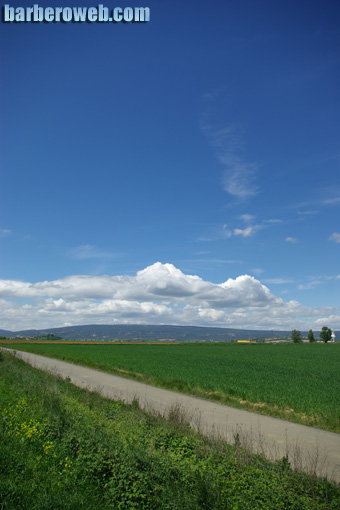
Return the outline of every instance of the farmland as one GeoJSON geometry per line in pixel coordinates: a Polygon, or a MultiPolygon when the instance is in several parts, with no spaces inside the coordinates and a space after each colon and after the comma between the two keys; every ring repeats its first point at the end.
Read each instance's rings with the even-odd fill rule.
{"type": "Polygon", "coordinates": [[[120,402],[110,401],[76,387],[62,379],[35,369],[5,353],[0,362],[0,506],[2,510],[36,508],[81,509],[167,510],[236,509],[253,510],[267,508],[274,510],[336,510],[340,504],[340,488],[335,484],[293,471],[286,457],[273,464],[258,456],[241,449],[236,440],[234,446],[202,437],[187,426],[175,412],[166,420],[159,416],[152,416],[140,410],[137,403],[128,406],[120,402]]]}
{"type": "Polygon", "coordinates": [[[214,344],[206,343],[171,345],[102,344],[98,345],[85,344],[55,344],[14,344],[10,347],[59,358],[166,388],[214,400],[231,405],[309,425],[320,427],[335,432],[340,432],[340,346],[336,344],[245,344],[241,345],[232,343],[214,344]]]}

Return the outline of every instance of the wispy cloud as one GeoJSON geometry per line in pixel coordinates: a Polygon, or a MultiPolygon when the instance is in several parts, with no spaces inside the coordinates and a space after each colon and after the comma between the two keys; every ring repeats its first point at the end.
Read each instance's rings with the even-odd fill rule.
{"type": "Polygon", "coordinates": [[[298,290],[312,290],[319,286],[320,285],[324,284],[326,282],[323,280],[314,280],[305,284],[301,284],[298,286],[298,290]]]}
{"type": "Polygon", "coordinates": [[[265,271],[261,268],[253,268],[252,270],[251,268],[251,273],[255,274],[256,275],[260,275],[265,271]]]}
{"type": "Polygon", "coordinates": [[[248,214],[242,214],[239,218],[246,223],[246,228],[233,228],[232,235],[236,236],[249,237],[253,236],[259,231],[273,225],[278,224],[283,222],[279,219],[273,219],[263,220],[258,223],[255,223],[255,216],[248,214]]]}
{"type": "Polygon", "coordinates": [[[239,218],[244,221],[247,222],[252,222],[255,218],[256,217],[250,214],[244,214],[239,217],[239,218]]]}
{"type": "Polygon", "coordinates": [[[244,229],[239,229],[237,228],[233,230],[234,235],[236,236],[249,237],[255,234],[256,230],[255,227],[251,226],[248,227],[244,229]]]}
{"type": "Polygon", "coordinates": [[[336,243],[340,243],[340,233],[334,232],[329,238],[329,240],[333,240],[336,243]]]}
{"type": "Polygon", "coordinates": [[[270,219],[266,220],[263,220],[263,223],[266,224],[275,224],[282,223],[282,220],[278,219],[270,219]]]}
{"type": "Polygon", "coordinates": [[[242,162],[237,158],[228,156],[224,156],[220,159],[226,168],[223,179],[224,190],[230,194],[240,199],[247,199],[258,194],[259,192],[259,188],[255,183],[256,173],[258,166],[254,164],[242,162]]]}
{"type": "Polygon", "coordinates": [[[219,264],[243,264],[242,260],[227,259],[207,258],[199,258],[195,259],[189,259],[185,262],[194,263],[200,263],[219,264]]]}
{"type": "Polygon", "coordinates": [[[300,209],[296,214],[303,215],[311,215],[320,213],[319,209],[314,209],[314,207],[322,208],[324,206],[328,207],[331,206],[336,206],[340,205],[340,192],[339,188],[335,182],[332,189],[328,188],[324,188],[319,191],[319,196],[322,192],[325,198],[320,198],[320,196],[312,200],[296,203],[292,207],[300,209]],[[303,211],[304,208],[307,208],[307,210],[303,211]]]}
{"type": "Polygon", "coordinates": [[[297,214],[300,215],[307,215],[305,216],[318,214],[321,212],[318,210],[309,210],[305,211],[298,211],[297,214]]]}
{"type": "Polygon", "coordinates": [[[282,220],[278,219],[267,219],[256,222],[256,216],[249,214],[243,214],[238,216],[238,220],[241,220],[244,225],[232,226],[234,225],[225,224],[217,230],[215,228],[215,235],[210,237],[202,237],[198,238],[198,241],[216,241],[222,239],[226,239],[230,238],[234,236],[247,238],[253,236],[262,229],[266,229],[282,223],[282,220]]]}
{"type": "MultiPolygon", "coordinates": [[[[223,179],[223,186],[225,191],[235,197],[244,200],[256,195],[261,191],[256,183],[257,173],[259,166],[257,163],[249,161],[241,155],[244,149],[244,145],[236,127],[230,125],[222,128],[216,128],[209,120],[207,112],[201,115],[200,127],[202,131],[207,137],[214,150],[215,156],[224,168],[223,179]]],[[[213,101],[215,97],[210,97],[206,96],[206,100],[213,101]]]]}
{"type": "Polygon", "coordinates": [[[336,196],[338,197],[334,197],[323,200],[323,202],[322,203],[326,205],[333,205],[340,204],[340,196],[336,196]]]}
{"type": "Polygon", "coordinates": [[[69,251],[69,255],[73,258],[79,260],[99,259],[104,260],[112,259],[118,257],[118,254],[116,252],[106,251],[101,250],[96,247],[92,245],[87,244],[85,245],[81,245],[76,247],[69,251]]]}
{"type": "Polygon", "coordinates": [[[316,288],[321,285],[326,285],[328,282],[340,279],[340,275],[312,275],[305,279],[305,282],[303,282],[298,286],[298,290],[312,290],[316,288]]]}
{"type": "Polygon", "coordinates": [[[295,244],[299,241],[295,238],[291,237],[287,237],[286,236],[285,241],[292,244],[295,244]]]}
{"type": "Polygon", "coordinates": [[[295,281],[291,279],[281,278],[271,278],[267,279],[263,279],[262,282],[268,284],[272,284],[279,285],[295,283],[295,281]]]}
{"type": "Polygon", "coordinates": [[[0,236],[1,238],[10,236],[12,233],[13,232],[9,229],[0,229],[0,236]]]}

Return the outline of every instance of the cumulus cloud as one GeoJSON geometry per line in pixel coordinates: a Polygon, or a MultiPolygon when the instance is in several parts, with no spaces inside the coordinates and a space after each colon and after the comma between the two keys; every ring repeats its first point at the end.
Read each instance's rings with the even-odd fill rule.
{"type": "Polygon", "coordinates": [[[255,299],[257,306],[274,300],[268,289],[252,277],[247,275],[240,276],[235,279],[228,279],[225,283],[215,284],[205,281],[198,276],[185,274],[171,264],[163,264],[158,262],[140,271],[134,276],[88,276],[80,275],[70,276],[60,280],[32,283],[4,280],[0,281],[0,297],[10,297],[31,298],[48,297],[66,299],[73,301],[93,299],[136,300],[145,302],[149,301],[169,299],[202,304],[209,306],[239,306],[243,304],[250,304],[255,299]]]}
{"type": "Polygon", "coordinates": [[[139,271],[135,275],[101,276],[73,275],[58,280],[33,283],[9,280],[0,280],[0,313],[2,317],[2,328],[13,330],[59,326],[66,324],[83,324],[96,323],[100,324],[129,323],[207,325],[246,328],[273,328],[290,329],[293,325],[301,329],[308,317],[307,327],[313,327],[310,322],[325,316],[336,316],[338,312],[332,308],[317,311],[301,305],[295,301],[286,302],[276,296],[256,278],[246,275],[230,278],[219,284],[208,282],[196,275],[185,274],[173,265],[158,262],[139,271]]]}
{"type": "Polygon", "coordinates": [[[332,325],[331,329],[340,329],[340,314],[336,315],[331,314],[330,316],[318,319],[315,321],[316,325],[317,325],[321,328],[327,324],[331,324],[332,325]]]}

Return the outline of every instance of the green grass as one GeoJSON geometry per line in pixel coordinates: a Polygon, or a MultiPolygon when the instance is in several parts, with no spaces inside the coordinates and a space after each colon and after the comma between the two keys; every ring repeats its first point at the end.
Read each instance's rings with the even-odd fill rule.
{"type": "Polygon", "coordinates": [[[140,410],[136,404],[127,406],[120,402],[110,401],[80,389],[61,379],[35,369],[8,355],[4,355],[0,367],[0,510],[85,509],[159,510],[242,509],[337,510],[340,506],[340,487],[332,483],[292,471],[286,458],[274,464],[267,462],[263,457],[252,455],[236,446],[231,446],[204,438],[195,433],[174,414],[171,423],[157,416],[151,416],[140,410]]]}
{"type": "Polygon", "coordinates": [[[164,345],[72,345],[52,344],[28,345],[18,344],[16,348],[56,357],[167,388],[192,394],[224,403],[283,418],[308,425],[317,426],[331,431],[340,432],[340,344],[246,344],[220,343],[216,344],[198,343],[196,344],[164,345]]]}

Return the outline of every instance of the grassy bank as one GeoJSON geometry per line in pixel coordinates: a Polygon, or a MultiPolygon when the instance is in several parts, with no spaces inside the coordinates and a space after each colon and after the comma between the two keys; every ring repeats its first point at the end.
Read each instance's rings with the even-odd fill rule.
{"type": "Polygon", "coordinates": [[[285,458],[274,464],[240,449],[237,444],[233,447],[205,439],[190,430],[175,411],[168,422],[160,417],[153,417],[140,410],[137,405],[126,406],[119,402],[110,401],[75,387],[66,381],[35,369],[5,354],[0,364],[0,509],[7,509],[137,509],[154,510],[227,509],[337,509],[340,505],[340,488],[326,481],[293,472],[285,458]]]}
{"type": "Polygon", "coordinates": [[[230,405],[308,425],[315,426],[340,433],[340,344],[308,344],[242,345],[230,343],[210,344],[196,344],[162,345],[113,345],[18,344],[11,347],[59,358],[158,386],[218,401],[230,405]]]}

